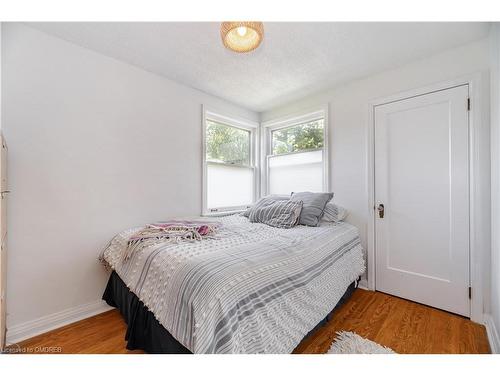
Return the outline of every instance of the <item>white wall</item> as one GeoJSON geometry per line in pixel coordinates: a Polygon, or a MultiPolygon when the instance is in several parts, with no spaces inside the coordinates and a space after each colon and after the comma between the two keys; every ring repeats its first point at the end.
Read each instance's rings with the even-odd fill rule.
{"type": "MultiPolygon", "coordinates": [[[[368,214],[367,175],[367,134],[368,110],[370,101],[407,90],[418,88],[456,78],[468,74],[482,71],[486,85],[484,89],[484,101],[489,101],[488,83],[489,55],[487,39],[444,52],[378,75],[352,82],[346,85],[261,113],[261,120],[266,121],[328,103],[330,107],[329,127],[330,161],[330,186],[335,195],[334,200],[347,208],[350,212],[348,220],[360,228],[363,245],[366,246],[368,214]]],[[[483,109],[486,126],[488,118],[487,106],[483,109]]],[[[486,143],[482,149],[490,147],[486,143]]],[[[489,175],[489,163],[486,167],[489,175]]],[[[489,189],[489,179],[487,183],[489,189]]]]}
{"type": "Polygon", "coordinates": [[[492,69],[491,70],[491,209],[491,224],[492,228],[491,247],[491,315],[496,332],[492,334],[496,338],[497,352],[500,351],[499,341],[500,319],[500,25],[497,24],[492,27],[491,36],[492,69]]]}
{"type": "Polygon", "coordinates": [[[40,317],[100,299],[107,279],[107,274],[97,260],[100,250],[115,233],[126,228],[175,216],[196,215],[201,213],[202,180],[201,129],[202,104],[257,122],[258,115],[203,93],[19,24],[4,24],[3,47],[3,130],[9,146],[9,182],[10,188],[8,220],[9,240],[8,281],[8,327],[12,328],[40,317]]]}

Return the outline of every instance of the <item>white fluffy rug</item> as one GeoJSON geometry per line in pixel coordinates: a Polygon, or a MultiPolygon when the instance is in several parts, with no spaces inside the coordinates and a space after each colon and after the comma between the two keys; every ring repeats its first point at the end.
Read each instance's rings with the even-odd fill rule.
{"type": "Polygon", "coordinates": [[[342,331],[337,333],[337,338],[333,342],[327,354],[397,354],[391,349],[383,346],[362,337],[352,332],[342,331]]]}

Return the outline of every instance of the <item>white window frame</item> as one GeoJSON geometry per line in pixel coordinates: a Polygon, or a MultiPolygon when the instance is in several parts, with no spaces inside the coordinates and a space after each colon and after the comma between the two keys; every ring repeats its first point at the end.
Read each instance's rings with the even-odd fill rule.
{"type": "Polygon", "coordinates": [[[202,201],[202,216],[219,216],[244,211],[249,205],[226,207],[220,207],[208,208],[207,183],[207,179],[208,175],[207,168],[209,164],[226,165],[237,168],[245,168],[252,169],[254,173],[254,185],[253,204],[259,196],[260,176],[258,165],[259,146],[258,142],[259,128],[259,123],[229,115],[225,115],[220,111],[212,109],[203,105],[202,128],[202,157],[203,163],[202,168],[203,172],[202,201]],[[250,132],[250,166],[245,166],[228,163],[215,162],[207,161],[206,154],[206,140],[207,120],[244,130],[250,132]]]}
{"type": "MultiPolygon", "coordinates": [[[[328,104],[324,106],[284,117],[264,122],[261,125],[262,132],[261,141],[261,190],[264,196],[270,194],[269,181],[269,159],[278,155],[272,155],[272,132],[277,130],[302,124],[322,118],[324,119],[324,127],[323,129],[324,141],[322,150],[323,154],[323,191],[327,193],[330,189],[329,172],[329,144],[328,129],[329,125],[328,110],[328,104]]],[[[292,152],[295,154],[317,151],[317,149],[297,152],[292,152]]]]}

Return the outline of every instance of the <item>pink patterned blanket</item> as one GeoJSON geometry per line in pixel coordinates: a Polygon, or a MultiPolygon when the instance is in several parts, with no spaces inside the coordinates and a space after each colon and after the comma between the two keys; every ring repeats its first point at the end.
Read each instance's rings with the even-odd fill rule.
{"type": "Polygon", "coordinates": [[[163,222],[159,222],[147,225],[147,226],[134,234],[129,238],[127,250],[125,253],[125,259],[130,258],[133,253],[139,249],[156,244],[168,242],[191,241],[201,240],[206,237],[210,237],[214,235],[220,226],[220,222],[197,220],[171,220],[163,222]]]}

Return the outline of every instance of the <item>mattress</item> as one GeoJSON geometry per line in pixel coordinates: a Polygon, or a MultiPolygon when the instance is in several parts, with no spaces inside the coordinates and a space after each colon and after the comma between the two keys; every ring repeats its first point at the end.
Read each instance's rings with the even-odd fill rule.
{"type": "Polygon", "coordinates": [[[297,226],[291,229],[280,229],[257,223],[251,223],[243,216],[233,215],[216,219],[222,224],[216,237],[200,241],[160,244],[143,248],[133,253],[129,260],[124,257],[128,238],[140,228],[129,229],[118,234],[104,250],[103,257],[126,285],[154,315],[157,320],[176,340],[193,353],[290,353],[308,332],[335,307],[349,285],[363,273],[365,268],[363,254],[357,229],[348,223],[323,223],[318,227],[297,226]]]}

